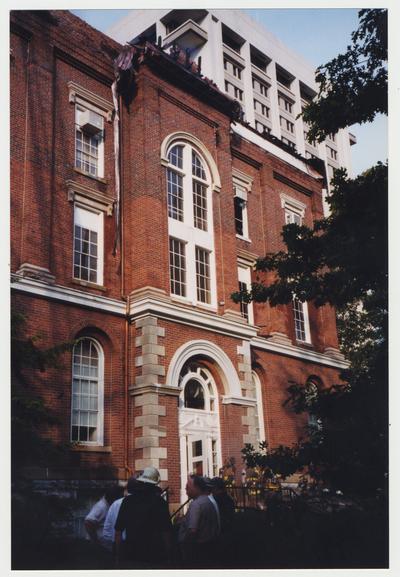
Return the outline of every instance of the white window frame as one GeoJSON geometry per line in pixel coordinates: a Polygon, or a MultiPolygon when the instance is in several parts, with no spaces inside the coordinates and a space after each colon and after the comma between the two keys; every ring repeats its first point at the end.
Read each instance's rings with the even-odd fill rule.
{"type": "Polygon", "coordinates": [[[306,205],[300,201],[291,197],[284,193],[280,193],[281,202],[281,206],[284,210],[284,220],[285,224],[295,223],[296,218],[300,219],[300,223],[296,223],[302,225],[305,215],[306,205]]]}
{"type": "Polygon", "coordinates": [[[167,168],[177,172],[182,176],[183,188],[183,221],[178,221],[168,215],[168,228],[170,237],[185,243],[186,269],[186,297],[181,296],[170,293],[173,299],[199,306],[216,310],[217,304],[216,269],[214,239],[213,214],[213,191],[217,190],[217,186],[213,181],[213,173],[209,166],[206,156],[197,144],[189,139],[185,140],[178,139],[171,142],[162,158],[162,164],[167,168]],[[210,304],[197,300],[196,266],[196,247],[209,252],[210,282],[210,304]],[[206,197],[207,201],[207,230],[203,230],[194,226],[193,179],[207,185],[206,197]],[[181,170],[169,162],[168,156],[171,149],[177,145],[183,147],[183,161],[181,170]],[[201,161],[206,175],[205,180],[192,175],[192,150],[197,154],[201,161]]]}
{"type": "MultiPolygon", "coordinates": [[[[242,210],[243,226],[243,235],[236,233],[236,237],[246,241],[251,242],[249,235],[248,210],[247,206],[248,204],[249,194],[252,188],[253,178],[241,171],[233,167],[232,172],[232,177],[234,193],[234,196],[240,198],[245,202],[244,206],[242,210]]],[[[236,226],[235,229],[236,232],[236,226]]]]}
{"type": "Polygon", "coordinates": [[[260,379],[258,375],[255,371],[252,371],[252,378],[255,390],[255,396],[257,405],[258,429],[259,432],[258,441],[262,442],[266,441],[265,425],[264,416],[263,403],[262,392],[262,388],[260,379]]]}
{"type": "Polygon", "coordinates": [[[77,443],[78,445],[97,446],[104,446],[104,352],[100,343],[95,339],[88,336],[84,336],[76,343],[72,352],[71,383],[71,404],[70,427],[70,436],[71,442],[77,443]],[[74,353],[75,347],[83,340],[90,340],[94,345],[98,354],[98,375],[97,379],[98,387],[98,398],[97,421],[97,429],[98,433],[96,441],[77,441],[72,439],[73,413],[73,381],[75,376],[74,373],[74,353]]]}
{"type": "MultiPolygon", "coordinates": [[[[99,109],[89,103],[86,103],[81,100],[75,103],[75,113],[74,140],[75,152],[74,165],[76,169],[93,178],[104,178],[104,113],[99,109]],[[99,134],[97,150],[97,173],[93,174],[77,166],[77,152],[76,133],[80,125],[79,122],[79,113],[88,110],[90,110],[102,118],[102,127],[101,134],[99,134]]],[[[80,132],[85,133],[81,129],[80,132]]]]}
{"type": "Polygon", "coordinates": [[[297,299],[295,295],[293,297],[292,309],[293,311],[293,318],[295,334],[296,341],[303,343],[311,344],[311,338],[308,307],[308,302],[303,302],[297,299]],[[303,317],[304,327],[305,339],[299,338],[296,332],[295,314],[294,310],[295,302],[299,303],[300,306],[301,304],[303,317]]]}
{"type": "Polygon", "coordinates": [[[94,284],[99,286],[103,286],[104,252],[104,214],[102,210],[97,210],[82,203],[74,202],[73,226],[72,237],[73,241],[72,252],[72,277],[81,283],[94,284]],[[97,233],[97,277],[95,282],[75,276],[75,226],[77,225],[86,228],[97,233]]]}
{"type": "MultiPolygon", "coordinates": [[[[241,263],[243,262],[238,262],[238,282],[246,284],[246,290],[251,290],[251,266],[247,264],[241,263]]],[[[254,325],[254,319],[253,302],[248,302],[250,303],[246,303],[248,308],[247,307],[248,316],[247,321],[250,325],[254,325]]],[[[245,318],[243,314],[243,318],[245,318]]]]}

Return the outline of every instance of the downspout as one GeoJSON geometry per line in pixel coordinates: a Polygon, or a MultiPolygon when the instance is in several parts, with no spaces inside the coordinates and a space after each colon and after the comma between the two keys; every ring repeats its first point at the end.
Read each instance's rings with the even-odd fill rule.
{"type": "Polygon", "coordinates": [[[122,107],[122,98],[118,95],[117,84],[116,79],[111,87],[115,112],[114,119],[114,151],[116,191],[115,212],[116,226],[113,253],[116,256],[118,244],[120,248],[120,288],[121,298],[126,300],[125,327],[124,328],[124,358],[123,362],[124,382],[124,417],[123,421],[124,455],[124,465],[125,477],[128,479],[132,472],[129,465],[128,428],[129,410],[128,412],[129,392],[129,321],[130,297],[125,295],[125,277],[124,254],[124,230],[122,214],[123,213],[121,200],[123,167],[123,155],[121,154],[122,144],[122,125],[121,121],[122,107]]]}
{"type": "Polygon", "coordinates": [[[26,75],[25,104],[25,115],[24,138],[24,158],[23,181],[22,194],[21,227],[20,252],[19,259],[19,267],[23,264],[24,250],[25,213],[26,195],[27,166],[28,146],[28,131],[29,109],[29,90],[30,74],[29,76],[31,62],[30,47],[30,43],[28,41],[26,57],[26,75]]]}

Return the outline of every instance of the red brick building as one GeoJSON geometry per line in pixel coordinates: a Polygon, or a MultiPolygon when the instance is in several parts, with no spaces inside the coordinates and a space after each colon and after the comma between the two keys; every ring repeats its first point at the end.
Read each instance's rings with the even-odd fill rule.
{"type": "MultiPolygon", "coordinates": [[[[253,267],[257,257],[282,248],[281,229],[286,222],[311,222],[322,216],[323,176],[307,161],[272,138],[263,137],[241,122],[237,103],[219,91],[178,49],[172,55],[147,42],[126,50],[118,60],[120,80],[113,101],[114,63],[123,47],[66,11],[40,12],[13,12],[11,18],[11,256],[13,307],[26,315],[28,333],[42,335],[43,347],[77,339],[73,352],[64,355],[63,368],[35,375],[35,388],[58,417],[59,423],[43,432],[57,441],[72,444],[64,467],[46,471],[47,477],[68,483],[110,478],[126,479],[131,473],[152,464],[160,469],[164,485],[169,485],[172,504],[180,503],[187,473],[194,470],[213,476],[230,456],[240,465],[243,444],[265,439],[271,446],[294,443],[303,432],[304,422],[283,406],[288,385],[314,379],[323,387],[334,383],[345,364],[338,350],[334,310],[296,301],[291,306],[238,305],[229,296],[255,278],[253,267]],[[114,101],[119,105],[119,117],[115,121],[114,101]]],[[[36,470],[37,479],[45,478],[45,472],[36,470]]]]}

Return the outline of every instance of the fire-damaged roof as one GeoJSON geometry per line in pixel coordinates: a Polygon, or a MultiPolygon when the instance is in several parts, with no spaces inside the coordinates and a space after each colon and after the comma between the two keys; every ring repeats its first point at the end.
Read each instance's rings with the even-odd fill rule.
{"type": "Polygon", "coordinates": [[[202,76],[199,64],[189,58],[189,54],[177,46],[172,47],[169,54],[159,47],[146,40],[137,44],[124,46],[120,54],[115,60],[115,70],[118,81],[118,90],[127,102],[131,99],[135,76],[141,64],[144,63],[158,75],[167,79],[171,82],[229,116],[232,120],[240,121],[243,117],[242,107],[238,102],[222,92],[212,80],[202,76]]]}
{"type": "Polygon", "coordinates": [[[324,163],[319,159],[306,159],[275,136],[267,133],[259,133],[245,120],[242,108],[239,102],[220,90],[212,80],[201,74],[201,60],[195,61],[191,60],[189,52],[184,50],[175,44],[166,49],[154,44],[143,38],[138,38],[137,42],[123,46],[88,24],[67,10],[45,10],[43,11],[11,11],[11,21],[13,28],[28,34],[41,32],[45,34],[59,56],[73,60],[76,66],[81,65],[84,71],[111,86],[112,82],[112,63],[117,81],[118,91],[126,102],[130,102],[135,96],[135,76],[143,62],[159,76],[228,116],[234,122],[241,124],[265,140],[277,146],[292,156],[301,160],[326,178],[324,163]],[[95,63],[85,64],[88,52],[96,57],[95,63]],[[67,47],[74,47],[71,52],[67,47]]]}

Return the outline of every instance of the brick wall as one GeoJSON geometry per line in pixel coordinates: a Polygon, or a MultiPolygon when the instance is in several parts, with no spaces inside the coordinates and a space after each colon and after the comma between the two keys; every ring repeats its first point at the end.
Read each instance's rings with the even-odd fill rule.
{"type": "MultiPolygon", "coordinates": [[[[111,101],[112,60],[121,47],[66,11],[53,11],[50,19],[29,11],[12,13],[11,64],[11,270],[17,273],[25,263],[38,268],[42,281],[125,303],[126,296],[150,286],[170,304],[167,203],[165,169],[160,162],[161,141],[176,130],[192,134],[205,145],[218,167],[222,189],[212,195],[218,307],[212,316],[236,313],[239,321],[239,307],[229,297],[237,288],[237,255],[249,253],[254,258],[283,248],[281,233],[284,217],[280,196],[281,192],[305,204],[305,225],[322,216],[321,182],[243,139],[232,139],[229,117],[160,75],[144,63],[136,76],[135,96],[130,106],[121,110],[122,244],[114,256],[112,250],[116,229],[115,214],[104,214],[104,287],[89,286],[72,279],[73,231],[73,203],[68,195],[68,181],[88,188],[112,203],[115,198],[113,124],[105,119],[104,178],[93,178],[74,169],[74,105],[70,100],[68,83],[72,82],[106,101],[111,101]],[[249,244],[235,235],[232,167],[254,179],[248,196],[249,244]]],[[[165,319],[155,313],[138,317],[134,306],[128,330],[128,357],[125,353],[126,318],[75,304],[68,304],[16,291],[13,306],[27,315],[27,334],[41,333],[44,347],[87,335],[98,339],[105,353],[104,449],[72,449],[69,475],[76,475],[79,466],[89,477],[96,468],[109,467],[121,478],[127,476],[126,463],[131,470],[155,462],[178,503],[181,480],[177,395],[166,389],[178,385],[165,380],[173,355],[180,346],[197,339],[208,341],[226,353],[236,372],[246,397],[252,398],[250,365],[243,339],[165,319]],[[125,370],[129,392],[125,396],[125,370]],[[157,385],[166,388],[154,393],[157,385]]],[[[304,382],[310,374],[319,376],[325,386],[337,381],[338,370],[252,348],[262,388],[266,438],[272,445],[293,443],[303,432],[304,422],[282,406],[289,382],[304,382]]],[[[222,461],[235,456],[240,476],[242,444],[254,436],[255,419],[254,406],[221,403],[221,396],[227,394],[214,360],[205,357],[200,360],[210,370],[218,387],[222,461]]],[[[64,354],[62,367],[31,376],[33,391],[41,394],[60,422],[43,433],[60,442],[69,442],[71,406],[71,353],[64,354]]],[[[280,333],[296,346],[291,307],[254,304],[255,322],[262,337],[280,333]]],[[[334,311],[330,306],[317,309],[310,304],[309,311],[313,350],[319,352],[338,347],[334,311]]]]}

